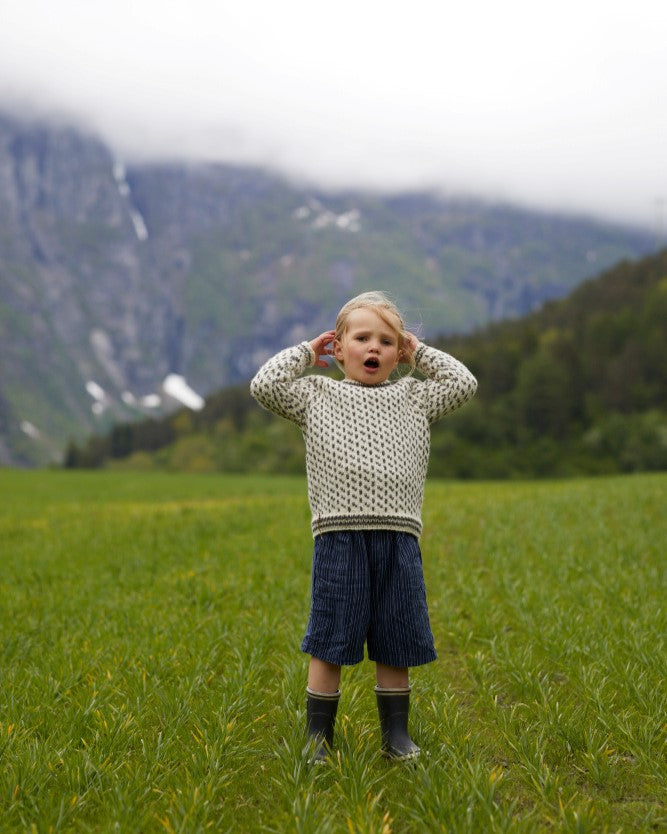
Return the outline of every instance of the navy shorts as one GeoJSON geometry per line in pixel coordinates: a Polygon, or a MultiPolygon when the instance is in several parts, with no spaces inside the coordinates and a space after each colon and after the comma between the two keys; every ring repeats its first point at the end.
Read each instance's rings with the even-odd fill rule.
{"type": "Polygon", "coordinates": [[[363,660],[365,642],[370,660],[394,667],[418,666],[437,659],[429,621],[419,541],[412,534],[387,530],[324,532],[315,539],[313,560],[311,613],[301,650],[317,658],[338,665],[353,665],[363,660]]]}

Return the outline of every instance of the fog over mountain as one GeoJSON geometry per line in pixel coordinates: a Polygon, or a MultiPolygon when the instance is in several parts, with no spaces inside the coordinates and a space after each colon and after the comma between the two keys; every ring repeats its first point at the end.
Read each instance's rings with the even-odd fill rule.
{"type": "Polygon", "coordinates": [[[302,0],[168,3],[151,0],[119,0],[113,4],[33,1],[3,4],[0,31],[0,102],[17,114],[62,115],[97,133],[126,160],[191,160],[267,167],[326,189],[372,188],[387,191],[437,188],[552,210],[564,210],[640,224],[664,237],[667,176],[665,92],[667,83],[667,4],[658,1],[564,0],[556,6],[519,0],[457,4],[416,0],[408,6],[372,0],[363,3],[341,0],[333,7],[302,0]]]}

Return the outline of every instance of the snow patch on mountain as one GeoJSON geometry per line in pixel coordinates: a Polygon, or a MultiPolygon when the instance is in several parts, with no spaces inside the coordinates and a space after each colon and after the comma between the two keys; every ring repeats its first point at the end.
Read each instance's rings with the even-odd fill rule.
{"type": "Polygon", "coordinates": [[[39,438],[41,435],[41,433],[37,427],[28,420],[23,420],[20,424],[21,431],[29,437],[35,439],[39,438]]]}
{"type": "Polygon", "coordinates": [[[192,410],[201,410],[204,406],[205,402],[203,398],[190,387],[183,376],[176,374],[169,374],[165,379],[163,383],[163,389],[168,395],[177,400],[192,410]]]}
{"type": "Polygon", "coordinates": [[[320,230],[332,227],[351,233],[358,233],[361,228],[361,213],[356,208],[339,214],[327,209],[319,200],[310,199],[307,203],[295,209],[292,216],[296,220],[302,222],[308,222],[313,229],[320,230]]]}
{"type": "Polygon", "coordinates": [[[157,394],[148,394],[150,395],[143,396],[140,400],[140,404],[144,407],[154,409],[159,408],[162,403],[162,398],[157,394]]]}
{"type": "Polygon", "coordinates": [[[85,388],[89,395],[99,402],[103,402],[106,398],[106,394],[103,388],[98,384],[94,381],[90,380],[86,382],[85,388]]]}
{"type": "MultiPolygon", "coordinates": [[[[129,201],[131,198],[131,190],[126,178],[126,170],[124,165],[121,161],[116,161],[113,166],[113,176],[117,186],[119,194],[125,199],[129,201]]],[[[143,217],[139,211],[133,206],[129,206],[128,209],[130,218],[136,235],[139,241],[143,242],[148,239],[148,231],[143,217]]]]}
{"type": "Polygon", "coordinates": [[[130,209],[129,211],[130,217],[134,227],[135,233],[139,241],[143,242],[148,239],[148,231],[142,216],[136,209],[130,209]]]}
{"type": "Polygon", "coordinates": [[[112,340],[108,333],[101,328],[97,327],[92,329],[89,335],[90,343],[97,361],[118,388],[123,388],[126,384],[124,371],[120,364],[116,361],[114,348],[112,340]]]}

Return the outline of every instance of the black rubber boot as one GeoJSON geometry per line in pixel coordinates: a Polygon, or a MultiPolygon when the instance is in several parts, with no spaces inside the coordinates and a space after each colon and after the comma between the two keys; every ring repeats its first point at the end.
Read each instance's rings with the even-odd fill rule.
{"type": "Polygon", "coordinates": [[[416,758],[420,753],[420,749],[411,739],[408,732],[408,721],[410,694],[410,688],[404,689],[384,689],[377,686],[375,688],[382,738],[382,754],[388,758],[395,760],[408,760],[416,758]]]}
{"type": "Polygon", "coordinates": [[[320,693],[307,689],[307,728],[309,744],[308,749],[310,753],[309,764],[323,763],[327,758],[333,746],[335,720],[340,696],[340,689],[335,693],[320,693]]]}

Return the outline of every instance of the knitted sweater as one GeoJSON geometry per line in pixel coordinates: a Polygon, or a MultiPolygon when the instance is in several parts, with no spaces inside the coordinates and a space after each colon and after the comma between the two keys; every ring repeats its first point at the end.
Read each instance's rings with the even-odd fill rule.
{"type": "Polygon", "coordinates": [[[424,381],[408,375],[397,381],[371,385],[346,380],[338,381],[324,375],[301,375],[316,359],[308,341],[280,352],[264,364],[251,382],[251,393],[263,407],[299,425],[305,438],[307,476],[313,535],[336,530],[385,529],[407,532],[419,536],[422,528],[421,511],[430,447],[430,423],[461,406],[474,395],[478,383],[465,366],[448,354],[420,343],[415,353],[416,367],[427,377],[424,381]]]}

